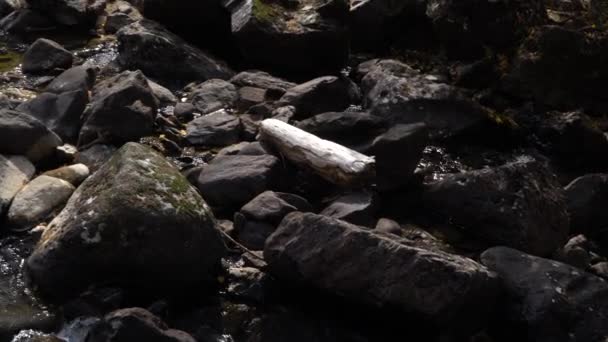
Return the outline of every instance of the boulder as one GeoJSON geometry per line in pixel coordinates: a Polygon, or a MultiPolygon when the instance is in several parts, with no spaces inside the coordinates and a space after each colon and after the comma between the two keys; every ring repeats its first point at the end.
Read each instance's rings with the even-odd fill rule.
{"type": "Polygon", "coordinates": [[[332,141],[356,149],[369,140],[374,138],[386,129],[384,120],[379,117],[363,112],[329,112],[315,115],[299,122],[295,125],[301,129],[317,136],[323,139],[332,141]]]}
{"type": "Polygon", "coordinates": [[[93,90],[91,101],[84,114],[84,122],[80,134],[78,143],[79,147],[96,141],[100,143],[112,143],[119,144],[129,141],[136,140],[153,132],[153,126],[157,110],[156,99],[145,76],[139,71],[127,71],[98,83],[93,90]]]}
{"type": "Polygon", "coordinates": [[[66,142],[74,143],[77,141],[81,125],[81,117],[85,109],[89,99],[87,90],[74,90],[76,91],[64,92],[58,95],[53,93],[47,92],[41,94],[34,98],[19,105],[16,109],[38,119],[54,132],[66,142]]]}
{"type": "Polygon", "coordinates": [[[83,164],[72,164],[74,165],[65,166],[54,170],[46,171],[43,175],[60,179],[66,181],[75,186],[80,185],[90,174],[89,168],[83,164]]]}
{"type": "Polygon", "coordinates": [[[475,261],[463,257],[423,249],[415,246],[411,241],[390,239],[349,223],[319,215],[302,213],[290,213],[282,222],[278,229],[267,239],[264,254],[270,272],[281,279],[305,284],[370,305],[389,306],[430,319],[441,325],[451,325],[463,322],[469,325],[479,325],[499,290],[495,275],[475,261]]]}
{"type": "Polygon", "coordinates": [[[82,65],[68,69],[58,76],[46,87],[45,91],[51,93],[58,94],[80,90],[87,92],[92,89],[96,78],[96,73],[93,68],[82,65]]]}
{"type": "Polygon", "coordinates": [[[13,12],[24,7],[25,7],[25,1],[23,0],[0,0],[0,19],[1,19],[13,12]]]}
{"type": "Polygon", "coordinates": [[[375,222],[375,215],[378,208],[377,198],[372,193],[366,192],[356,192],[341,196],[329,204],[326,208],[322,210],[320,214],[329,217],[345,221],[357,225],[371,228],[375,222]]]}
{"type": "Polygon", "coordinates": [[[179,100],[170,90],[155,82],[148,80],[148,84],[158,102],[159,106],[170,106],[175,105],[179,100]]]}
{"type": "Polygon", "coordinates": [[[509,296],[503,308],[507,319],[500,325],[512,336],[533,341],[601,341],[608,333],[605,323],[608,318],[608,285],[604,280],[574,267],[558,262],[529,255],[519,251],[505,247],[495,247],[483,253],[481,257],[482,263],[498,274],[509,296]]]}
{"type": "Polygon", "coordinates": [[[74,186],[64,180],[43,175],[36,178],[30,182],[19,191],[14,198],[9,208],[7,216],[7,221],[11,230],[26,230],[34,227],[46,219],[65,204],[75,190],[74,186]]]}
{"type": "Polygon", "coordinates": [[[206,114],[220,110],[232,108],[235,104],[238,97],[236,86],[226,81],[219,79],[211,79],[194,87],[194,88],[188,98],[190,102],[194,105],[197,111],[202,114],[206,114]]]}
{"type": "Polygon", "coordinates": [[[224,253],[225,247],[215,226],[215,220],[210,210],[197,192],[174,166],[153,150],[137,143],[127,143],[107,162],[77,189],[62,212],[48,225],[26,264],[26,270],[32,281],[43,294],[60,299],[75,295],[90,284],[109,281],[144,290],[163,292],[200,285],[200,281],[208,279],[224,253]]]}
{"type": "Polygon", "coordinates": [[[608,213],[604,209],[608,203],[608,174],[588,174],[574,180],[564,188],[570,217],[572,232],[584,233],[596,238],[600,232],[608,225],[608,213]]]}
{"type": "Polygon", "coordinates": [[[216,158],[204,168],[200,174],[197,182],[197,186],[203,197],[212,207],[227,208],[239,208],[266,190],[271,190],[276,188],[280,169],[280,161],[272,155],[236,155],[216,158]]]}
{"type": "Polygon", "coordinates": [[[41,30],[47,30],[54,24],[50,18],[36,11],[25,8],[14,11],[0,20],[0,28],[6,32],[15,33],[24,33],[41,30]]]}
{"type": "Polygon", "coordinates": [[[29,7],[46,15],[52,18],[58,23],[65,26],[71,26],[82,25],[90,27],[93,27],[96,22],[97,17],[103,10],[106,4],[106,0],[54,0],[50,1],[46,0],[27,0],[29,7]]]}
{"type": "Polygon", "coordinates": [[[460,227],[466,232],[484,241],[491,246],[502,245],[520,249],[532,254],[544,256],[550,255],[567,241],[569,229],[569,221],[564,194],[554,174],[540,162],[528,157],[521,158],[502,166],[447,175],[442,180],[428,184],[421,198],[428,211],[448,219],[451,223],[460,227]]]}
{"type": "Polygon", "coordinates": [[[239,117],[228,113],[222,109],[217,112],[202,116],[188,123],[186,127],[187,134],[185,138],[192,145],[213,147],[220,146],[225,146],[237,143],[239,139],[241,128],[239,117]]]}
{"type": "Polygon", "coordinates": [[[354,104],[358,103],[360,99],[360,92],[357,86],[350,80],[344,77],[328,76],[317,78],[289,89],[281,98],[277,103],[277,107],[284,106],[294,106],[296,111],[296,119],[300,120],[305,119],[317,114],[334,111],[341,111],[354,104]]]}
{"type": "Polygon", "coordinates": [[[114,34],[120,29],[133,23],[143,19],[143,16],[140,12],[134,5],[127,1],[121,0],[109,3],[105,10],[106,14],[106,19],[104,27],[106,33],[114,34]]]}
{"type": "Polygon", "coordinates": [[[593,243],[586,238],[586,236],[580,234],[573,237],[560,249],[554,254],[554,259],[583,270],[587,270],[591,266],[593,243]]]}
{"type": "Polygon", "coordinates": [[[111,312],[88,333],[86,340],[88,342],[125,342],[139,340],[153,342],[197,342],[194,338],[185,332],[171,329],[158,317],[146,310],[141,308],[128,308],[111,312]]]}
{"type": "Polygon", "coordinates": [[[23,73],[36,74],[54,73],[57,70],[71,68],[73,61],[73,55],[67,50],[57,43],[48,39],[43,38],[39,38],[29,47],[23,56],[22,65],[22,69],[23,73]]]}
{"type": "Polygon", "coordinates": [[[291,88],[295,87],[297,84],[273,76],[263,71],[245,71],[236,75],[230,79],[230,82],[240,87],[253,87],[267,90],[269,96],[273,96],[280,97],[291,88]]]}
{"type": "Polygon", "coordinates": [[[0,216],[4,215],[5,211],[8,210],[10,204],[15,196],[23,186],[27,184],[27,183],[35,173],[35,168],[26,158],[20,157],[7,157],[0,155],[0,216]]]}
{"type": "Polygon", "coordinates": [[[143,20],[127,26],[118,31],[117,35],[119,56],[118,61],[123,68],[133,70],[140,69],[149,76],[180,83],[197,80],[202,81],[214,78],[228,79],[234,74],[225,64],[187,43],[155,22],[143,20]]]}
{"type": "Polygon", "coordinates": [[[60,137],[47,128],[43,123],[31,116],[18,111],[5,109],[0,111],[0,153],[7,154],[26,155],[31,161],[36,162],[52,156],[56,148],[62,145],[62,141],[60,137]]]}
{"type": "Polygon", "coordinates": [[[348,8],[345,2],[330,1],[324,4],[307,0],[295,2],[293,6],[284,6],[278,2],[271,2],[267,0],[235,0],[229,2],[228,6],[232,14],[232,32],[239,50],[246,61],[251,65],[283,73],[299,74],[304,75],[337,72],[345,65],[348,55],[348,36],[345,24],[340,19],[347,16],[348,8]],[[343,4],[337,11],[336,15],[321,15],[322,7],[327,6],[335,3],[343,4]]]}

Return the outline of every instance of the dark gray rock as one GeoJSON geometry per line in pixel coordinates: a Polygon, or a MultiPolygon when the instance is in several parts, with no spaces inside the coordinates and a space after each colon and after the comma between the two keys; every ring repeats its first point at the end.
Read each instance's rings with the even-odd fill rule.
{"type": "Polygon", "coordinates": [[[0,153],[7,154],[24,155],[28,157],[31,161],[35,162],[52,156],[56,148],[62,145],[61,138],[46,127],[43,123],[31,116],[18,111],[10,110],[0,110],[0,153]]]}
{"type": "Polygon", "coordinates": [[[182,102],[175,104],[174,110],[173,112],[176,118],[182,123],[187,123],[193,120],[194,118],[194,114],[196,111],[196,109],[193,104],[192,104],[188,102],[183,103],[182,102]]]}
{"type": "Polygon", "coordinates": [[[58,76],[46,87],[45,91],[50,93],[59,94],[80,90],[85,92],[92,89],[96,78],[96,73],[93,68],[82,65],[68,69],[58,76]]]}
{"type": "Polygon", "coordinates": [[[22,65],[22,72],[27,73],[36,74],[53,73],[57,70],[71,68],[73,61],[73,55],[67,50],[57,43],[47,39],[39,38],[30,46],[23,56],[22,65]]]}
{"type": "Polygon", "coordinates": [[[4,215],[10,204],[15,196],[20,190],[31,179],[35,172],[35,168],[26,158],[20,157],[5,157],[0,154],[0,215],[4,215]]]}
{"type": "Polygon", "coordinates": [[[157,109],[156,99],[145,76],[139,71],[126,71],[97,84],[93,90],[91,101],[84,114],[84,121],[79,138],[78,145],[82,146],[96,141],[100,143],[112,143],[119,144],[129,141],[136,140],[152,132],[157,109]]]}
{"type": "Polygon", "coordinates": [[[275,77],[265,72],[259,71],[244,71],[234,76],[230,81],[232,83],[240,87],[253,87],[267,90],[269,96],[275,96],[280,97],[291,88],[295,87],[297,84],[275,77]]]}
{"type": "Polygon", "coordinates": [[[261,155],[257,156],[245,155],[236,155],[216,158],[203,169],[198,179],[197,186],[205,200],[213,207],[226,208],[239,208],[266,190],[272,190],[277,186],[280,167],[280,161],[272,155],[261,155]]]}
{"type": "Polygon", "coordinates": [[[302,120],[310,117],[316,114],[335,111],[341,111],[353,104],[360,102],[360,92],[358,88],[352,81],[344,77],[326,76],[317,78],[289,89],[281,98],[278,102],[276,106],[294,106],[296,110],[296,119],[302,120]]]}
{"type": "Polygon", "coordinates": [[[605,209],[608,204],[608,174],[590,174],[578,178],[573,181],[564,188],[566,196],[572,231],[587,234],[594,237],[603,229],[608,225],[608,213],[605,209]]]}
{"type": "Polygon", "coordinates": [[[562,248],[556,252],[555,259],[570,265],[581,269],[582,270],[587,270],[591,265],[592,255],[591,257],[592,243],[583,234],[572,237],[562,248]]]}
{"type": "Polygon", "coordinates": [[[0,28],[6,32],[15,33],[24,33],[42,30],[48,30],[53,24],[52,20],[46,16],[36,11],[25,8],[14,11],[0,20],[0,28]]]}
{"type": "Polygon", "coordinates": [[[150,148],[134,143],[126,143],[109,161],[78,188],[64,209],[47,227],[31,256],[27,260],[27,272],[41,292],[58,299],[73,296],[90,284],[112,280],[125,286],[137,287],[142,290],[170,291],[177,288],[181,289],[196,285],[202,280],[210,278],[215,267],[224,253],[225,247],[216,228],[213,214],[197,192],[171,163],[150,148]]]}
{"type": "Polygon", "coordinates": [[[91,173],[95,172],[113,155],[116,150],[116,147],[110,145],[96,144],[88,148],[77,153],[74,161],[78,163],[82,163],[88,167],[91,173]]]}
{"type": "Polygon", "coordinates": [[[89,96],[87,90],[76,90],[74,91],[64,92],[58,95],[53,93],[46,92],[39,95],[33,99],[25,102],[18,106],[16,109],[38,119],[54,132],[66,142],[73,143],[77,141],[81,125],[81,117],[89,100],[89,96]]]}
{"type": "Polygon", "coordinates": [[[429,184],[423,194],[424,206],[432,213],[439,214],[468,233],[492,245],[503,245],[521,249],[532,254],[544,256],[550,255],[567,241],[569,229],[569,221],[564,194],[556,178],[548,168],[541,163],[528,157],[522,157],[518,160],[501,166],[448,175],[442,180],[429,184]]]}
{"type": "Polygon", "coordinates": [[[335,200],[319,213],[322,215],[341,220],[357,225],[371,228],[376,220],[375,215],[378,208],[377,198],[372,193],[364,192],[357,192],[355,193],[347,194],[340,197],[335,200]]]}
{"type": "Polygon", "coordinates": [[[0,0],[0,19],[1,19],[8,15],[12,12],[20,9],[24,7],[25,7],[25,1],[23,0],[0,0]]]}
{"type": "Polygon", "coordinates": [[[373,305],[387,305],[434,320],[439,324],[449,325],[464,321],[467,325],[479,324],[497,293],[497,279],[489,270],[472,260],[463,257],[423,249],[401,241],[390,239],[349,223],[314,214],[291,213],[283,221],[275,233],[267,240],[264,253],[270,272],[281,279],[296,282],[303,282],[350,299],[373,305]]]}
{"type": "Polygon", "coordinates": [[[316,115],[301,121],[296,124],[297,127],[317,136],[321,138],[351,147],[356,147],[373,138],[385,130],[386,123],[382,118],[365,113],[359,112],[329,112],[316,115]]]}
{"type": "Polygon", "coordinates": [[[236,86],[226,81],[219,79],[212,79],[194,87],[192,93],[188,96],[189,100],[195,107],[199,113],[206,114],[220,110],[232,108],[235,104],[238,97],[236,86]]]}
{"type": "Polygon", "coordinates": [[[226,65],[187,43],[158,24],[148,20],[143,20],[127,26],[118,31],[117,36],[119,43],[119,55],[118,60],[123,68],[132,70],[140,69],[149,76],[175,82],[177,81],[184,82],[196,80],[202,81],[214,78],[227,79],[234,74],[226,65]]]}
{"type": "Polygon", "coordinates": [[[29,7],[46,15],[52,18],[59,24],[67,26],[74,26],[81,25],[91,27],[93,27],[96,21],[97,17],[105,7],[106,3],[106,0],[55,0],[51,1],[43,0],[27,0],[29,7]]]}
{"type": "Polygon", "coordinates": [[[247,111],[250,107],[262,104],[266,101],[267,97],[267,90],[260,88],[246,86],[239,88],[238,93],[238,97],[237,106],[240,110],[247,111]]]}
{"type": "MultiPolygon", "coordinates": [[[[521,337],[527,340],[544,342],[555,341],[602,341],[608,333],[605,323],[608,318],[608,284],[602,279],[573,267],[556,261],[531,256],[516,250],[504,247],[495,247],[483,253],[481,259],[483,264],[499,275],[509,296],[504,308],[507,318],[504,325],[505,331],[513,326],[505,323],[515,323],[521,330],[521,337]]],[[[513,335],[513,329],[509,332],[513,335]]]]}
{"type": "Polygon", "coordinates": [[[148,84],[158,102],[159,106],[168,106],[175,105],[179,100],[170,90],[155,82],[148,80],[148,84]]]}
{"type": "Polygon", "coordinates": [[[143,16],[137,8],[128,1],[119,0],[109,3],[105,10],[106,14],[106,19],[104,27],[106,33],[114,34],[120,29],[133,23],[143,19],[143,16]]]}
{"type": "Polygon", "coordinates": [[[225,146],[237,143],[239,139],[241,128],[239,117],[228,113],[223,110],[217,112],[202,116],[192,121],[186,126],[187,134],[185,138],[191,145],[216,147],[217,146],[225,146]]]}

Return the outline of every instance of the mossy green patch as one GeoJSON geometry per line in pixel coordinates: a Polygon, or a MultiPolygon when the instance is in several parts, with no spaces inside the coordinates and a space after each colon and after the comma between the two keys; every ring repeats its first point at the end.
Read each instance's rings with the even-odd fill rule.
{"type": "Polygon", "coordinates": [[[12,70],[16,68],[21,62],[22,58],[22,54],[8,49],[4,50],[2,46],[0,48],[4,51],[0,53],[0,72],[4,72],[12,70]]]}
{"type": "Polygon", "coordinates": [[[488,111],[487,112],[487,117],[493,122],[499,126],[507,127],[515,129],[519,127],[519,126],[515,120],[513,120],[510,116],[503,114],[490,110],[488,111]]]}
{"type": "Polygon", "coordinates": [[[275,5],[266,3],[262,0],[253,0],[253,7],[252,11],[255,18],[261,21],[270,23],[274,21],[281,13],[280,9],[275,5]]]}

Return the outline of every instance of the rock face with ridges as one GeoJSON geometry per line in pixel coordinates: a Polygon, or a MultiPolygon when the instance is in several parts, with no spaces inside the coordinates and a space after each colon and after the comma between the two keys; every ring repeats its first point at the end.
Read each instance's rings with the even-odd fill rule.
{"type": "Polygon", "coordinates": [[[318,288],[371,304],[389,305],[400,309],[429,317],[438,321],[481,318],[496,293],[497,287],[496,277],[484,267],[469,259],[440,252],[436,252],[401,243],[342,221],[314,214],[291,213],[284,219],[279,227],[266,242],[264,256],[271,272],[282,279],[309,283],[318,288]]]}
{"type": "Polygon", "coordinates": [[[208,277],[224,252],[224,246],[216,229],[212,213],[200,196],[176,168],[151,149],[135,143],[128,143],[121,148],[104,166],[82,184],[70,199],[66,207],[49,225],[27,262],[27,271],[34,283],[42,292],[56,297],[73,296],[88,285],[100,281],[114,280],[121,284],[166,290],[171,288],[191,286],[208,277]]]}

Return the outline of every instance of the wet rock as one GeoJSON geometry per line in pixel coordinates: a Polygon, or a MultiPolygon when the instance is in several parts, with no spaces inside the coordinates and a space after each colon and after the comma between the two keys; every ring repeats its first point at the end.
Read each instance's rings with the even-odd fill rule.
{"type": "Polygon", "coordinates": [[[9,342],[18,331],[31,329],[49,332],[55,329],[61,320],[58,314],[49,308],[45,307],[36,299],[31,294],[30,290],[26,287],[21,266],[22,261],[31,251],[32,242],[28,239],[4,238],[0,241],[0,264],[2,268],[2,277],[0,277],[0,319],[0,340],[9,342]]]}
{"type": "Polygon", "coordinates": [[[573,181],[564,188],[567,200],[568,210],[570,216],[572,231],[585,233],[595,237],[599,231],[608,225],[608,213],[604,209],[608,203],[608,174],[590,174],[578,178],[573,181]]]}
{"type": "Polygon", "coordinates": [[[432,213],[439,214],[468,233],[492,245],[503,245],[521,249],[530,253],[544,256],[549,255],[566,242],[569,230],[569,222],[564,193],[552,172],[543,164],[528,157],[523,157],[518,160],[506,164],[502,166],[448,175],[442,180],[429,184],[423,195],[424,206],[432,213]]]}
{"type": "Polygon", "coordinates": [[[564,247],[557,251],[555,259],[575,267],[585,270],[589,268],[591,263],[591,242],[583,235],[577,235],[569,240],[564,247]]]}
{"type": "Polygon", "coordinates": [[[93,68],[82,65],[68,69],[58,76],[46,87],[45,91],[51,93],[58,94],[80,90],[87,92],[92,89],[96,78],[96,73],[93,68]]]}
{"type": "Polygon", "coordinates": [[[291,213],[285,218],[277,230],[267,241],[264,252],[271,273],[284,280],[303,282],[333,293],[361,302],[374,305],[388,305],[435,320],[440,324],[450,325],[460,321],[467,321],[470,325],[476,318],[480,319],[497,292],[497,282],[495,276],[484,267],[469,259],[440,252],[430,251],[383,237],[360,227],[345,222],[314,214],[291,213]]]}
{"type": "Polygon", "coordinates": [[[31,161],[36,162],[49,157],[53,154],[56,148],[62,144],[61,138],[46,127],[43,123],[29,115],[13,110],[0,110],[0,153],[7,154],[24,155],[28,157],[31,161]]]}
{"type": "Polygon", "coordinates": [[[354,148],[362,144],[367,140],[375,137],[385,129],[385,122],[379,117],[374,116],[367,113],[357,112],[329,112],[316,115],[301,121],[296,124],[297,127],[321,138],[354,148]]]}
{"type": "Polygon", "coordinates": [[[148,311],[140,308],[129,308],[115,311],[109,314],[94,328],[88,334],[86,341],[91,342],[126,342],[136,340],[142,340],[153,342],[196,342],[194,338],[185,332],[171,329],[159,318],[148,311]]]}
{"type": "Polygon", "coordinates": [[[31,178],[35,172],[35,167],[26,159],[22,157],[7,157],[0,155],[0,215],[4,215],[5,211],[8,210],[10,204],[15,196],[19,191],[31,178]]]}
{"type": "Polygon", "coordinates": [[[230,81],[232,83],[240,87],[253,87],[267,90],[268,96],[273,97],[273,96],[280,97],[291,88],[295,87],[297,84],[275,77],[263,71],[244,71],[234,76],[230,81]]]}
{"type": "Polygon", "coordinates": [[[266,190],[271,190],[277,187],[280,165],[280,161],[272,155],[237,155],[235,156],[227,156],[216,158],[207,166],[203,170],[199,176],[197,186],[205,200],[213,207],[230,208],[238,208],[245,204],[266,190]]]}
{"type": "Polygon", "coordinates": [[[241,208],[239,212],[235,214],[233,234],[237,240],[247,247],[253,250],[263,250],[266,239],[275,231],[279,223],[288,213],[296,211],[305,212],[309,212],[313,210],[307,200],[296,195],[270,191],[265,191],[241,208]]]}
{"type": "Polygon", "coordinates": [[[25,102],[18,106],[17,110],[30,115],[43,123],[66,142],[75,143],[78,139],[81,123],[80,119],[85,109],[89,99],[88,94],[85,90],[74,90],[76,91],[65,92],[58,95],[53,93],[46,92],[39,95],[35,98],[25,102]]]}
{"type": "Polygon", "coordinates": [[[164,292],[177,287],[181,289],[188,288],[210,277],[225,248],[217,230],[212,213],[196,191],[172,164],[148,147],[134,143],[127,143],[105,164],[78,188],[64,209],[47,227],[34,251],[27,261],[27,271],[33,282],[41,292],[58,299],[73,296],[91,283],[114,281],[122,285],[152,291],[164,292]]]}
{"type": "Polygon", "coordinates": [[[71,67],[73,62],[73,55],[67,50],[57,43],[48,39],[38,38],[28,49],[23,56],[22,69],[24,73],[37,74],[52,73],[59,69],[67,69],[71,67]]]}
{"type": "Polygon", "coordinates": [[[7,218],[8,223],[12,230],[26,230],[32,228],[37,224],[45,220],[55,211],[59,209],[64,205],[75,190],[73,185],[61,179],[42,175],[36,178],[23,187],[16,195],[13,200],[8,211],[7,218]]]}
{"type": "Polygon", "coordinates": [[[82,164],[75,164],[73,165],[65,166],[57,169],[48,171],[43,174],[47,176],[56,178],[61,179],[70,183],[75,186],[80,185],[90,174],[89,169],[86,165],[82,164]]]}
{"type": "Polygon", "coordinates": [[[189,103],[190,102],[182,103],[180,102],[175,105],[174,110],[174,114],[178,120],[182,123],[187,123],[193,120],[194,118],[194,114],[196,111],[196,109],[193,104],[189,103]]]}
{"type": "Polygon", "coordinates": [[[317,78],[289,89],[281,98],[278,102],[276,106],[294,106],[296,110],[296,119],[302,120],[321,113],[344,110],[352,104],[358,103],[360,99],[360,93],[358,88],[353,82],[344,77],[326,76],[317,78]]]}
{"type": "Polygon", "coordinates": [[[489,120],[488,116],[481,107],[470,100],[462,90],[442,82],[437,76],[423,74],[400,62],[392,60],[372,60],[358,65],[358,72],[364,76],[362,80],[362,89],[364,96],[364,106],[372,114],[394,123],[410,123],[423,122],[428,126],[431,138],[435,139],[463,135],[468,131],[479,129],[485,125],[495,124],[489,120]]]}
{"type": "Polygon", "coordinates": [[[371,227],[375,221],[375,214],[378,208],[377,200],[372,193],[364,192],[359,192],[355,193],[347,194],[338,198],[321,211],[320,215],[322,215],[341,220],[357,225],[367,227],[371,227]]]}
{"type": "Polygon", "coordinates": [[[232,31],[239,49],[246,61],[253,65],[285,73],[297,73],[306,74],[310,73],[337,72],[344,65],[348,56],[348,37],[345,25],[337,17],[341,15],[346,16],[349,11],[345,3],[338,16],[324,16],[319,13],[319,4],[312,1],[303,1],[295,3],[294,7],[283,6],[279,3],[265,0],[238,0],[230,2],[228,7],[232,13],[232,31]],[[315,45],[315,50],[309,47],[315,45]]]}
{"type": "Polygon", "coordinates": [[[149,76],[172,81],[181,81],[206,80],[214,78],[227,79],[234,74],[229,68],[219,61],[187,43],[158,24],[148,20],[143,20],[122,28],[117,34],[119,44],[118,48],[119,52],[118,60],[123,68],[133,70],[140,69],[149,76]]]}
{"type": "Polygon", "coordinates": [[[218,111],[195,119],[189,123],[186,128],[187,132],[186,139],[191,145],[206,146],[225,146],[238,143],[241,129],[240,121],[237,116],[230,114],[223,110],[218,111]]]}
{"type": "Polygon", "coordinates": [[[84,164],[88,167],[91,173],[95,172],[113,155],[116,150],[116,147],[110,145],[96,144],[86,149],[81,151],[76,154],[75,162],[84,164]]]}
{"type": "Polygon", "coordinates": [[[377,185],[380,190],[392,190],[401,187],[410,183],[416,168],[423,154],[423,151],[430,142],[428,129],[425,123],[414,123],[412,124],[400,124],[392,126],[389,130],[375,138],[372,142],[369,148],[364,149],[364,153],[375,157],[376,163],[376,179],[377,185]]]}
{"type": "Polygon", "coordinates": [[[193,104],[199,113],[206,114],[223,109],[232,108],[238,98],[237,90],[234,85],[226,81],[218,79],[211,79],[195,87],[189,97],[189,101],[193,104]]]}
{"type": "MultiPolygon", "coordinates": [[[[605,322],[608,317],[606,301],[607,301],[608,286],[604,280],[574,267],[554,261],[531,256],[516,250],[504,247],[497,247],[484,252],[481,258],[483,264],[499,275],[509,295],[509,299],[505,304],[504,310],[508,318],[504,323],[515,323],[515,327],[520,328],[521,337],[536,341],[599,341],[607,334],[605,322]]],[[[510,329],[513,335],[513,325],[504,324],[505,330],[510,329]]]]}
{"type": "Polygon", "coordinates": [[[29,7],[38,11],[52,18],[58,23],[62,25],[69,26],[83,25],[92,27],[95,23],[97,17],[105,7],[106,0],[57,0],[53,1],[39,0],[27,0],[29,7]]]}
{"type": "Polygon", "coordinates": [[[91,101],[84,114],[84,122],[80,134],[78,145],[83,146],[93,142],[122,144],[127,141],[136,140],[152,132],[157,109],[156,99],[145,76],[139,71],[126,71],[97,84],[93,90],[91,101]]]}

